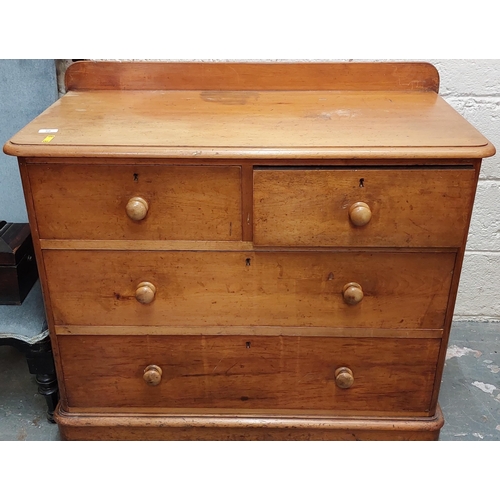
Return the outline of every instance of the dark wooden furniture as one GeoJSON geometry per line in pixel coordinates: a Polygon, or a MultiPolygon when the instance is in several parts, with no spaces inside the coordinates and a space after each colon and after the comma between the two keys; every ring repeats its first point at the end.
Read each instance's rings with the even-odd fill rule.
{"type": "Polygon", "coordinates": [[[29,223],[9,223],[5,221],[0,221],[0,305],[20,305],[23,301],[31,289],[38,278],[38,274],[29,223]]]}
{"type": "Polygon", "coordinates": [[[0,305],[0,345],[11,345],[26,355],[29,372],[36,376],[36,381],[38,385],[38,392],[45,398],[47,405],[47,417],[50,422],[54,422],[53,416],[58,400],[58,388],[52,348],[50,340],[40,282],[36,281],[21,305],[0,305]]]}
{"type": "Polygon", "coordinates": [[[3,147],[6,153],[18,156],[44,291],[61,390],[61,401],[55,414],[63,437],[72,439],[437,439],[444,421],[438,405],[439,388],[481,160],[495,153],[494,147],[438,95],[439,77],[433,65],[416,63],[338,64],[132,63],[79,62],[70,67],[66,76],[67,95],[18,133],[3,147]]]}

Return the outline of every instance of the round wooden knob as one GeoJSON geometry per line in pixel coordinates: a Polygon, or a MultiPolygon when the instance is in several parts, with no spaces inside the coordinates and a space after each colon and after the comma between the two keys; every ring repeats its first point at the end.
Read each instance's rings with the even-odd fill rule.
{"type": "Polygon", "coordinates": [[[137,301],[143,304],[148,304],[152,302],[155,298],[156,291],[156,287],[152,283],[148,282],[141,282],[137,287],[135,295],[137,301]]]}
{"type": "Polygon", "coordinates": [[[352,370],[346,367],[339,367],[335,372],[335,381],[337,386],[342,389],[346,389],[352,386],[354,382],[354,378],[352,370]]]}
{"type": "Polygon", "coordinates": [[[128,202],[126,206],[126,212],[130,219],[137,221],[143,220],[146,216],[148,212],[149,205],[148,205],[147,201],[140,197],[132,197],[128,202]]]}
{"type": "Polygon", "coordinates": [[[159,366],[155,365],[149,365],[144,369],[144,373],[143,378],[148,385],[152,386],[156,386],[160,384],[162,376],[162,370],[159,366]]]}
{"type": "Polygon", "coordinates": [[[362,202],[355,202],[349,209],[349,216],[352,223],[356,226],[363,226],[367,224],[370,220],[372,215],[371,211],[369,207],[366,203],[362,202]]]}
{"type": "Polygon", "coordinates": [[[350,305],[354,305],[358,304],[362,300],[364,296],[362,288],[360,284],[353,282],[351,282],[346,284],[343,288],[343,297],[345,302],[350,305]]]}

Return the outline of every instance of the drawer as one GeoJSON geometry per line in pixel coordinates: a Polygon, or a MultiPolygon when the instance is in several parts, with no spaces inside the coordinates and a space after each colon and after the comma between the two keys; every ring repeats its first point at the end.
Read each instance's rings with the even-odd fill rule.
{"type": "Polygon", "coordinates": [[[462,245],[466,236],[475,190],[475,172],[472,168],[454,169],[353,169],[349,170],[333,169],[278,169],[264,168],[254,170],[254,244],[265,246],[417,247],[458,247],[462,245]]]}
{"type": "Polygon", "coordinates": [[[201,336],[58,336],[68,407],[119,408],[150,407],[167,408],[268,409],[321,410],[376,413],[425,412],[429,409],[441,339],[363,339],[316,337],[201,336]],[[159,385],[148,385],[144,378],[145,374],[150,382],[159,385]]]}
{"type": "Polygon", "coordinates": [[[88,251],[43,250],[43,255],[55,324],[61,325],[109,325],[240,326],[265,325],[307,327],[406,328],[443,328],[455,257],[455,253],[430,253],[291,251],[286,252],[174,251],[88,251]]]}
{"type": "Polygon", "coordinates": [[[29,165],[29,175],[40,239],[70,239],[109,240],[136,239],[165,240],[241,240],[241,216],[240,168],[236,166],[215,166],[211,167],[191,166],[127,165],[29,165]]]}

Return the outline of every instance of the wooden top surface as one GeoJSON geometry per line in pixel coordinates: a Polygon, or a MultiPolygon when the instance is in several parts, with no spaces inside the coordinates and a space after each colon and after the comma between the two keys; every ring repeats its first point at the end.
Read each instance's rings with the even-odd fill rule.
{"type": "MultiPolygon", "coordinates": [[[[16,135],[4,147],[5,153],[20,156],[150,156],[180,158],[408,158],[479,158],[493,155],[496,149],[483,136],[432,90],[422,90],[422,85],[414,85],[418,90],[408,90],[408,81],[403,81],[402,90],[391,80],[384,90],[305,90],[310,82],[310,88],[318,87],[316,80],[295,82],[296,90],[241,90],[253,87],[247,77],[232,83],[240,90],[120,90],[133,87],[125,78],[115,82],[119,90],[74,90],[69,92],[16,135]]],[[[214,76],[197,82],[184,80],[177,74],[178,80],[169,79],[169,87],[214,86],[214,76]]],[[[94,86],[108,88],[109,82],[102,77],[94,86]]],[[[84,75],[81,85],[90,86],[88,75],[84,75]]],[[[156,77],[146,87],[157,86],[156,77]]],[[[262,86],[262,80],[257,80],[254,87],[262,86]]],[[[268,84],[279,86],[279,80],[268,84]]],[[[345,77],[340,83],[344,85],[348,81],[345,77]]]]}

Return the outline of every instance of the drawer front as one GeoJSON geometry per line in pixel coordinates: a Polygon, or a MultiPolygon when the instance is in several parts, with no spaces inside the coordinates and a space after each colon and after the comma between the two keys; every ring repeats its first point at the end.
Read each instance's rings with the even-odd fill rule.
{"type": "Polygon", "coordinates": [[[471,169],[460,169],[378,170],[374,169],[342,170],[259,169],[254,171],[254,244],[266,246],[336,246],[359,247],[458,247],[464,242],[475,191],[475,171],[471,169]]]}
{"type": "Polygon", "coordinates": [[[122,407],[264,409],[326,410],[354,412],[425,412],[429,409],[440,343],[440,339],[353,339],[320,337],[164,336],[123,336],[58,336],[68,406],[73,407],[122,407]],[[145,373],[149,381],[158,385],[148,385],[144,378],[145,373]],[[351,370],[349,377],[339,374],[351,370]]]}
{"type": "Polygon", "coordinates": [[[455,257],[455,253],[331,252],[204,252],[82,251],[44,250],[44,260],[55,323],[59,325],[97,325],[250,326],[255,325],[378,328],[443,328],[455,257]]]}
{"type": "Polygon", "coordinates": [[[191,167],[143,165],[129,166],[89,165],[30,165],[29,173],[39,232],[41,239],[60,239],[119,240],[123,239],[178,240],[241,240],[241,210],[240,167],[191,167]]]}

